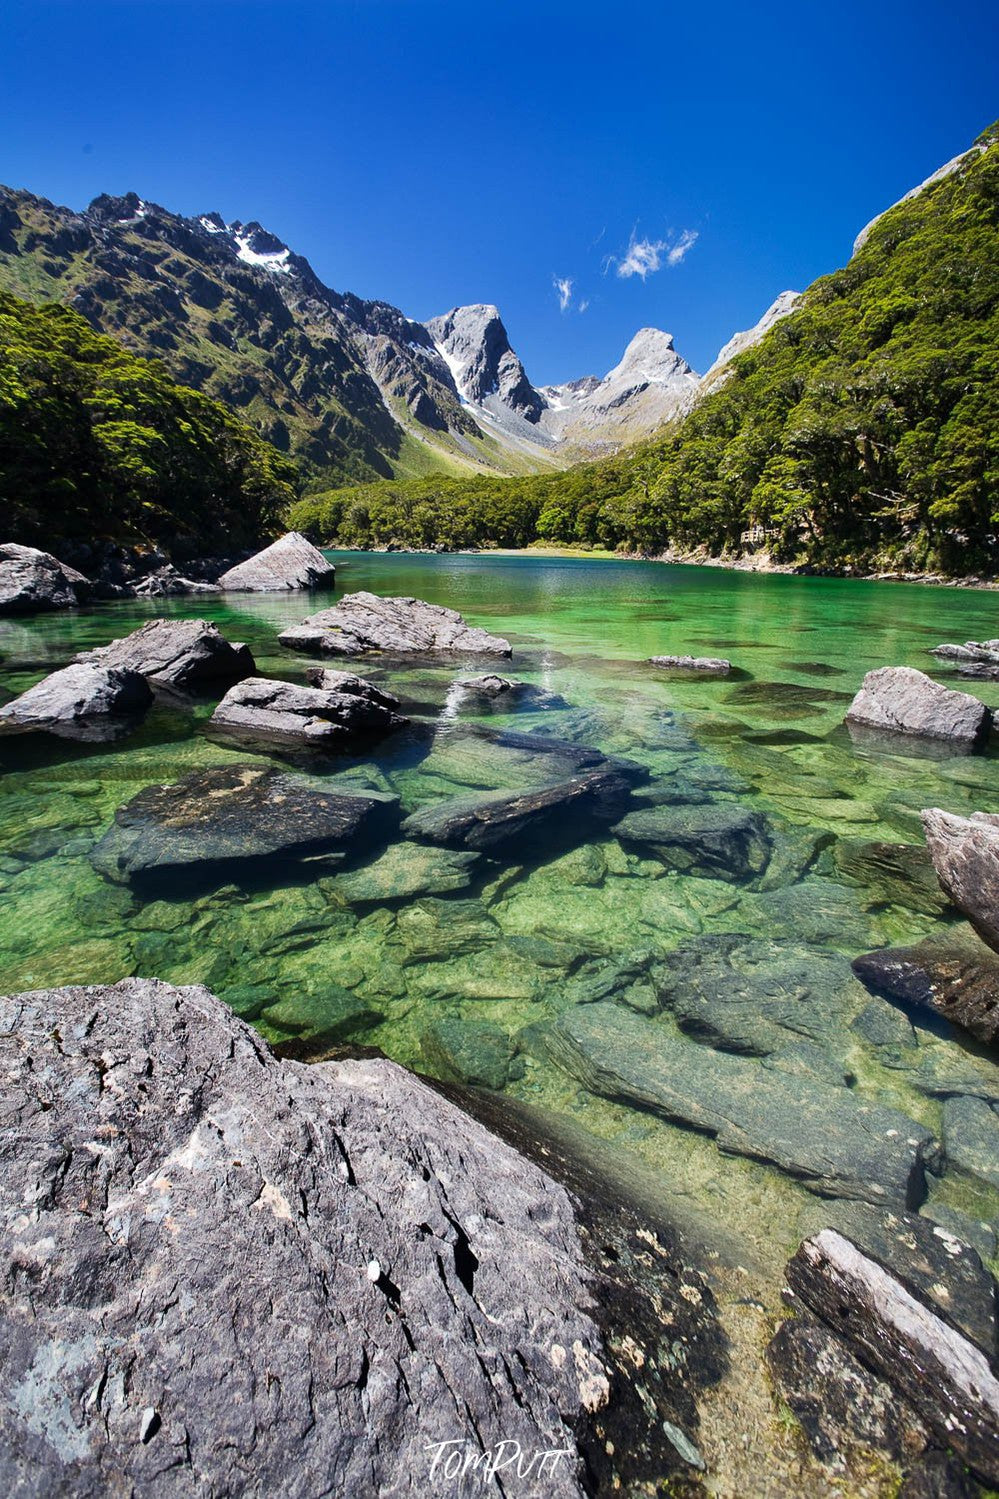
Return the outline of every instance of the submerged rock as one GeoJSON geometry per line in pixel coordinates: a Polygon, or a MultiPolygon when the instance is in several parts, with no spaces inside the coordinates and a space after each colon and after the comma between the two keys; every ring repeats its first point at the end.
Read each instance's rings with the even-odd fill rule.
{"type": "Polygon", "coordinates": [[[979,812],[966,819],[937,809],[929,809],[921,813],[928,849],[941,885],[954,904],[968,919],[990,947],[999,951],[999,816],[979,812]]]}
{"type": "Polygon", "coordinates": [[[481,851],[496,855],[522,857],[529,854],[542,853],[585,840],[593,831],[617,820],[629,798],[629,785],[614,771],[597,768],[556,783],[516,793],[498,793],[488,796],[435,803],[412,814],[403,824],[404,836],[440,845],[481,851]]]}
{"type": "Polygon", "coordinates": [[[551,1057],[592,1091],[694,1127],[715,1137],[720,1150],[771,1163],[817,1193],[904,1206],[922,1196],[924,1158],[937,1158],[931,1131],[894,1109],[869,1103],[848,1088],[836,1086],[801,1071],[786,1071],[676,1038],[664,1026],[611,1003],[578,1006],[562,1016],[546,1038],[551,1057]]]}
{"type": "Polygon", "coordinates": [[[954,933],[941,938],[931,938],[910,947],[881,949],[863,955],[853,960],[853,972],[872,991],[914,1012],[929,1012],[940,1015],[989,1045],[999,1043],[999,959],[970,934],[954,933]]]}
{"type": "Polygon", "coordinates": [[[688,873],[739,882],[761,875],[766,869],[772,849],[765,819],[761,814],[730,804],[678,806],[666,805],[642,808],[628,813],[612,830],[623,844],[656,855],[668,867],[688,873]]]}
{"type": "Polygon", "coordinates": [[[420,1039],[424,1057],[437,1074],[446,1079],[499,1091],[505,1087],[510,1077],[516,1049],[508,1034],[495,1024],[483,1021],[469,1021],[455,1017],[446,1017],[427,1026],[420,1039]]]}
{"type": "Polygon", "coordinates": [[[660,669],[673,669],[697,672],[714,675],[728,675],[732,669],[732,662],[725,658],[699,657],[688,655],[660,655],[649,658],[649,664],[660,669]]]}
{"type": "Polygon", "coordinates": [[[305,744],[340,751],[355,748],[403,727],[408,721],[387,704],[387,696],[362,679],[345,674],[345,682],[336,687],[308,687],[257,677],[246,678],[231,688],[217,706],[210,721],[211,725],[239,738],[266,739],[305,744]]]}
{"type": "Polygon", "coordinates": [[[294,649],[349,656],[375,651],[404,654],[444,652],[512,656],[512,649],[508,641],[467,625],[461,615],[455,611],[410,597],[381,597],[362,591],[346,596],[334,607],[311,616],[300,624],[284,630],[279,637],[281,643],[294,649]]]}
{"type": "Polygon", "coordinates": [[[112,716],[120,718],[134,717],[145,711],[152,699],[152,692],[145,678],[134,671],[77,663],[56,671],[0,709],[0,725],[22,730],[39,730],[60,733],[112,716]]]}
{"type": "Polygon", "coordinates": [[[156,685],[185,689],[227,680],[232,681],[251,675],[255,670],[254,660],[246,644],[230,644],[213,623],[203,620],[160,619],[151,621],[125,637],[79,655],[77,661],[137,672],[156,685]]]}
{"type": "Polygon", "coordinates": [[[92,585],[85,576],[48,553],[32,547],[9,543],[0,545],[0,615],[38,612],[77,607],[89,597],[92,585]]]}
{"type": "Polygon", "coordinates": [[[218,580],[219,586],[226,591],[267,592],[299,590],[334,586],[335,566],[301,533],[289,532],[255,555],[224,572],[218,580]]]}
{"type": "Polygon", "coordinates": [[[449,703],[455,701],[458,708],[481,712],[494,710],[505,712],[515,709],[538,710],[565,710],[569,705],[560,695],[530,683],[510,679],[494,674],[485,674],[480,676],[461,678],[454,682],[449,694],[449,703]]]}
{"type": "Polygon", "coordinates": [[[350,904],[377,903],[423,895],[436,895],[467,887],[472,881],[482,856],[475,852],[461,852],[406,842],[389,847],[372,863],[339,875],[322,885],[335,898],[350,904]]]}
{"type": "Polygon", "coordinates": [[[0,1483],[5,1493],[170,1494],[431,1492],[440,1475],[440,1454],[480,1457],[502,1442],[518,1442],[525,1454],[556,1452],[539,1481],[555,1499],[581,1499],[595,1465],[607,1489],[686,1470],[662,1429],[665,1418],[693,1446],[698,1438],[694,1392],[719,1356],[707,1288],[650,1233],[604,1263],[584,1260],[581,1199],[444,1097],[388,1061],[339,1061],[310,1067],[275,1060],[257,1035],[206,990],[131,979],[111,987],[44,991],[0,1002],[0,1039],[8,1113],[18,1124],[0,1141],[0,1210],[9,1251],[0,1327],[8,1396],[0,1410],[0,1483]],[[647,1405],[612,1349],[628,1331],[647,1405]],[[650,1298],[631,1269],[642,1250],[658,1271],[658,1301],[650,1298]],[[670,1361],[660,1360],[658,1308],[671,1324],[670,1361]]]}
{"type": "Polygon", "coordinates": [[[895,733],[952,741],[973,748],[981,746],[987,739],[991,724],[991,711],[975,697],[940,686],[925,674],[913,668],[885,667],[868,673],[847,712],[846,722],[895,733]]]}
{"type": "Polygon", "coordinates": [[[999,1385],[986,1354],[891,1272],[834,1229],[826,1229],[803,1243],[786,1269],[791,1292],[840,1336],[865,1364],[904,1396],[936,1437],[966,1462],[979,1480],[993,1486],[999,1479],[999,1385]]]}
{"type": "Polygon", "coordinates": [[[867,909],[883,905],[896,905],[928,915],[944,915],[950,905],[941,890],[928,851],[919,845],[841,838],[834,844],[833,857],[841,876],[865,888],[858,898],[867,909]]]}
{"type": "Polygon", "coordinates": [[[943,1144],[948,1165],[999,1190],[999,1116],[987,1102],[977,1097],[956,1096],[945,1099],[943,1110],[943,1144]]]}
{"type": "Polygon", "coordinates": [[[91,862],[104,876],[117,882],[140,881],[179,875],[207,877],[248,868],[267,860],[298,861],[320,857],[329,860],[359,854],[376,842],[397,814],[395,799],[376,793],[346,795],[320,791],[310,784],[259,765],[240,765],[196,771],[173,784],[148,787],[116,811],[114,823],[92,852],[91,862]]]}

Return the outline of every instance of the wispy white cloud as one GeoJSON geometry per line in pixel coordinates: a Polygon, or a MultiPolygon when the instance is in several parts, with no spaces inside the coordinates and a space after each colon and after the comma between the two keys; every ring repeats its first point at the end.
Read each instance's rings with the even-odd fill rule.
{"type": "Polygon", "coordinates": [[[658,272],[664,264],[671,267],[680,264],[698,238],[697,230],[684,230],[677,236],[671,231],[664,239],[639,238],[636,227],[632,232],[627,249],[621,257],[607,256],[604,262],[604,275],[614,264],[618,277],[626,279],[636,276],[645,281],[649,275],[658,272]]]}
{"type": "Polygon", "coordinates": [[[590,305],[590,300],[587,298],[582,299],[577,306],[577,311],[581,314],[586,312],[590,305]]]}
{"type": "Polygon", "coordinates": [[[554,275],[553,283],[559,302],[560,310],[565,313],[571,306],[573,286],[573,279],[568,277],[562,278],[554,275]]]}

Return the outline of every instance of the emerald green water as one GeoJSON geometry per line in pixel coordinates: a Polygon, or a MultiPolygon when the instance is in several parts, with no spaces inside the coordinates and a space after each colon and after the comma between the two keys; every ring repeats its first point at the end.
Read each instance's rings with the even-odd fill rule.
{"type": "MultiPolygon", "coordinates": [[[[804,878],[778,894],[664,870],[607,836],[528,867],[490,865],[468,884],[428,897],[391,896],[415,854],[379,867],[384,899],[359,898],[348,876],[197,891],[147,902],[95,874],[87,855],[120,806],[145,785],[173,780],[198,767],[264,758],[212,742],[203,731],[213,703],[156,707],[132,737],[102,748],[31,736],[0,745],[0,984],[5,992],[66,983],[106,983],[131,974],[207,984],[273,1039],[358,1040],[420,1070],[456,1072],[427,1037],[440,1021],[473,1023],[472,1041],[500,1059],[497,1080],[513,1096],[566,1117],[642,1163],[679,1215],[711,1223],[740,1247],[747,1284],[772,1290],[783,1259],[824,1208],[820,1200],[771,1166],[722,1154],[708,1137],[594,1095],[546,1058],[543,1032],[574,999],[570,975],[635,949],[657,954],[726,931],[793,943],[818,959],[907,942],[944,929],[948,920],[869,876],[845,876],[831,841],[804,878]]],[[[854,745],[841,720],[865,671],[886,664],[911,664],[958,684],[926,651],[934,644],[999,635],[993,594],[905,585],[766,576],[638,563],[531,557],[338,554],[338,590],[409,594],[459,609],[470,621],[510,637],[515,658],[498,669],[561,694],[568,709],[491,716],[483,722],[564,737],[642,762],[664,788],[676,777],[707,785],[711,801],[758,807],[788,836],[823,832],[845,842],[921,843],[920,807],[999,811],[999,760],[854,745]],[[669,679],[643,662],[665,652],[728,655],[738,671],[729,679],[669,679]]],[[[19,692],[73,656],[161,614],[210,617],[231,639],[249,642],[261,672],[302,682],[307,661],[278,647],[277,631],[318,607],[308,596],[130,603],[0,625],[0,686],[19,692]]],[[[406,812],[434,800],[538,783],[535,758],[465,737],[451,684],[471,663],[372,664],[362,669],[439,724],[434,749],[421,761],[391,741],[348,773],[399,793],[406,812]]],[[[963,1040],[921,1026],[907,1066],[845,1027],[838,1050],[860,1095],[890,1103],[937,1132],[945,1087],[999,1097],[999,1069],[963,1040]]],[[[930,1182],[930,1198],[986,1220],[999,1219],[999,1202],[978,1183],[946,1173],[930,1182]]],[[[859,1014],[872,998],[847,973],[846,1015],[859,1014]]],[[[971,690],[999,706],[999,683],[976,683],[971,690]]]]}

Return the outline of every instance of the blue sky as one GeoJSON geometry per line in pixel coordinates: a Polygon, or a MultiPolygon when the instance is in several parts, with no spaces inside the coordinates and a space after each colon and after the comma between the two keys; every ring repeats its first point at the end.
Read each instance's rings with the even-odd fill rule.
{"type": "Polygon", "coordinates": [[[853,236],[869,218],[966,145],[999,114],[999,7],[994,4],[838,0],[835,5],[626,1],[620,5],[501,0],[6,0],[0,14],[0,179],[79,209],[100,192],[134,191],[183,213],[218,209],[226,219],[258,219],[309,258],[321,277],[336,288],[386,300],[423,319],[461,302],[495,301],[535,383],[606,372],[641,325],[664,326],[697,369],[704,369],[732,331],[750,325],[784,287],[797,288],[847,260],[853,236]]]}

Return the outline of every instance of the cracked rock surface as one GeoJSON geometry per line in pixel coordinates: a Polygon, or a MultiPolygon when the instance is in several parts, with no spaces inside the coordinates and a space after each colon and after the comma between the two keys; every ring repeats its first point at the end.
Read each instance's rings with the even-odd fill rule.
{"type": "Polygon", "coordinates": [[[475,1480],[475,1492],[574,1495],[584,1492],[584,1431],[606,1419],[615,1376],[596,1319],[597,1305],[580,1246],[573,1197],[533,1163],[410,1074],[384,1060],[326,1062],[312,1067],[275,1059],[257,1035],[205,989],[131,978],[114,986],[41,991],[0,1000],[0,1055],[6,1128],[0,1137],[0,1208],[6,1245],[0,1318],[0,1489],[21,1495],[388,1494],[427,1492],[434,1443],[450,1442],[475,1455],[503,1441],[520,1443],[525,1453],[565,1448],[565,1460],[520,1483],[475,1480]]]}

